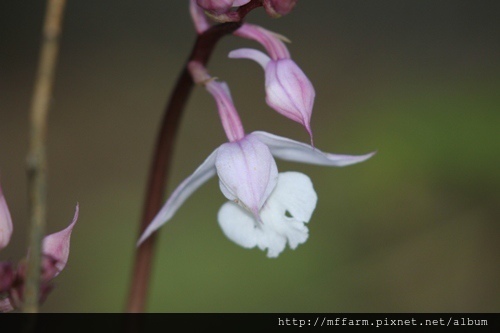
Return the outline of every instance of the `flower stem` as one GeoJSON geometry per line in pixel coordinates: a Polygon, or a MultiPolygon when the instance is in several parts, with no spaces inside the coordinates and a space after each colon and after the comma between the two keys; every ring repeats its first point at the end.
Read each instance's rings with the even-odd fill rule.
{"type": "MultiPolygon", "coordinates": [[[[171,164],[174,145],[182,113],[194,84],[186,65],[191,61],[196,61],[204,65],[207,64],[217,42],[224,36],[233,32],[242,25],[238,22],[220,24],[212,27],[202,34],[198,36],[190,56],[178,80],[169,100],[157,140],[147,185],[147,191],[139,233],[142,233],[160,209],[163,202],[163,192],[167,184],[167,177],[171,164]]],[[[143,242],[136,251],[127,307],[127,312],[144,312],[145,309],[153,259],[156,237],[156,232],[143,242]]]]}
{"type": "Polygon", "coordinates": [[[47,120],[54,79],[54,75],[59,47],[59,39],[61,32],[61,25],[66,0],[50,0],[47,4],[43,30],[41,49],[30,115],[30,147],[27,159],[28,183],[29,188],[31,224],[29,239],[29,254],[27,268],[26,284],[24,292],[24,298],[23,311],[31,313],[38,312],[41,250],[41,244],[44,233],[46,221],[47,162],[46,157],[46,142],[47,120]]]}

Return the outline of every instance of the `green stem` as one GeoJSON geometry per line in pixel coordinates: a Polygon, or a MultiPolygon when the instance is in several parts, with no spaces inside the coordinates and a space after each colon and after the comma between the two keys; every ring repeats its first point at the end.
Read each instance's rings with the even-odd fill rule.
{"type": "Polygon", "coordinates": [[[30,147],[27,160],[29,195],[30,201],[31,226],[29,238],[29,253],[24,294],[23,312],[38,312],[40,276],[41,248],[42,239],[44,234],[46,222],[47,166],[46,155],[46,138],[48,113],[54,79],[54,75],[59,47],[59,39],[61,32],[61,26],[66,0],[50,0],[47,4],[42,38],[42,42],[33,98],[31,107],[30,122],[30,147]]]}

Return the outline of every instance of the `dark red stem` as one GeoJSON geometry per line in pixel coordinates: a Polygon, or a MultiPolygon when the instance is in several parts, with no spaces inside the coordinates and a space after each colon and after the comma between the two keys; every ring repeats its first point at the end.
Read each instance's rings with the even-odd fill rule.
{"type": "MultiPolygon", "coordinates": [[[[150,170],[143,213],[138,234],[142,233],[160,209],[163,203],[163,192],[167,185],[167,180],[172,160],[174,145],[182,114],[194,83],[185,65],[183,70],[169,99],[158,137],[150,170]]],[[[133,271],[126,311],[136,313],[145,311],[149,283],[151,275],[157,233],[154,233],[138,247],[135,256],[133,271]]],[[[218,41],[224,36],[230,34],[239,28],[243,22],[220,23],[198,36],[187,63],[194,60],[206,65],[218,41]]],[[[241,19],[253,9],[262,6],[261,1],[254,0],[238,9],[241,19]]]]}

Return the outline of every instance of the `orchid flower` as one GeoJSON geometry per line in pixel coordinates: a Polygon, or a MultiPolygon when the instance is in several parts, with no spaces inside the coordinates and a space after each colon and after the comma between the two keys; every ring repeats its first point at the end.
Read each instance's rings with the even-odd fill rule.
{"type": "Polygon", "coordinates": [[[139,245],[161,226],[170,220],[186,199],[203,184],[217,174],[221,191],[230,201],[222,206],[218,215],[219,224],[227,237],[236,243],[246,248],[258,247],[263,250],[268,249],[267,257],[277,257],[283,250],[287,243],[293,249],[308,239],[308,230],[305,225],[309,220],[315,208],[317,198],[310,179],[305,175],[296,172],[278,173],[274,157],[285,160],[327,166],[345,166],[361,162],[371,157],[373,153],[358,156],[330,154],[322,152],[309,145],[286,138],[260,131],[245,134],[226,84],[212,79],[207,80],[207,75],[199,75],[204,72],[198,67],[192,65],[191,70],[199,80],[215,98],[224,129],[229,140],[213,151],[203,163],[187,178],[175,190],[138,240],[139,245]]]}
{"type": "MultiPolygon", "coordinates": [[[[70,239],[72,231],[78,219],[79,209],[79,205],[77,204],[72,222],[64,229],[58,232],[45,236],[42,242],[42,255],[41,270],[40,293],[40,301],[41,303],[52,289],[51,280],[59,274],[65,267],[69,257],[70,239]]],[[[5,297],[0,297],[0,312],[5,312],[12,311],[21,304],[23,298],[24,284],[26,276],[26,261],[21,261],[16,268],[14,264],[10,262],[0,262],[0,296],[7,296],[5,297]]],[[[4,195],[0,186],[0,249],[6,246],[10,239],[13,229],[10,213],[4,195]]]]}
{"type": "Polygon", "coordinates": [[[254,40],[260,43],[267,50],[268,56],[259,50],[245,48],[236,50],[229,53],[229,58],[246,58],[256,61],[265,70],[265,81],[266,101],[269,106],[279,113],[288,118],[303,125],[311,137],[311,144],[313,140],[310,123],[315,96],[315,91],[313,85],[304,73],[290,57],[289,51],[283,41],[288,41],[286,38],[263,28],[255,25],[245,23],[234,34],[238,36],[254,40]]]}

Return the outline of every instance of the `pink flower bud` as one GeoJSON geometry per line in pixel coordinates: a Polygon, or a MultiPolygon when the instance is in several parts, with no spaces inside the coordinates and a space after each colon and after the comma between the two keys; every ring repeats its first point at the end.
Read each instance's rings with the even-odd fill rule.
{"type": "Polygon", "coordinates": [[[287,117],[292,120],[302,124],[310,135],[312,142],[312,133],[310,123],[315,96],[315,90],[308,78],[292,59],[282,59],[277,61],[270,61],[266,69],[266,78],[265,82],[266,92],[266,101],[268,105],[279,113],[287,117]]]}
{"type": "Polygon", "coordinates": [[[190,0],[190,5],[189,9],[191,17],[193,21],[193,23],[198,34],[201,34],[210,28],[210,25],[205,14],[204,14],[203,10],[196,2],[196,0],[190,0]]]}
{"type": "Polygon", "coordinates": [[[298,0],[263,0],[263,4],[267,13],[272,17],[278,18],[280,16],[288,14],[293,8],[296,4],[298,0]]]}
{"type": "Polygon", "coordinates": [[[315,96],[315,91],[312,84],[302,70],[298,67],[294,61],[288,58],[273,60],[263,53],[257,50],[251,49],[240,49],[230,52],[229,58],[246,58],[254,60],[262,66],[265,72],[265,79],[266,101],[269,106],[284,116],[303,125],[309,134],[312,142],[312,132],[310,123],[315,96]]]}
{"type": "Polygon", "coordinates": [[[10,289],[15,279],[15,272],[13,267],[11,263],[7,262],[0,262],[0,294],[4,293],[10,289]]]}
{"type": "Polygon", "coordinates": [[[226,12],[232,7],[238,7],[243,5],[249,2],[251,0],[196,0],[197,3],[201,8],[214,14],[221,14],[226,12]]]}
{"type": "Polygon", "coordinates": [[[11,303],[8,297],[4,299],[0,299],[0,313],[4,313],[9,312],[14,310],[14,308],[11,303]]]}
{"type": "Polygon", "coordinates": [[[0,250],[7,246],[10,240],[13,230],[13,226],[11,217],[9,209],[2,191],[1,186],[0,187],[0,250]]]}
{"type": "Polygon", "coordinates": [[[58,275],[64,268],[67,262],[69,256],[70,242],[70,238],[72,230],[78,218],[79,210],[79,205],[77,204],[72,222],[68,227],[58,232],[48,235],[43,239],[42,250],[43,254],[52,260],[43,260],[42,265],[43,272],[47,272],[44,275],[44,279],[50,279],[58,275]]]}

